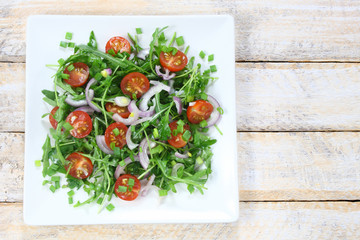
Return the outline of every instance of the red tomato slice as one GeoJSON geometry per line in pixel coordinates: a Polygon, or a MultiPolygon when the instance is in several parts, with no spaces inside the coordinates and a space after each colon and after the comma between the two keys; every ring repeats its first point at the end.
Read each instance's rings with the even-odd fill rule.
{"type": "Polygon", "coordinates": [[[109,112],[117,113],[118,114],[123,118],[128,118],[130,114],[130,113],[127,107],[121,107],[113,103],[106,103],[105,106],[106,110],[109,112]]]}
{"type": "Polygon", "coordinates": [[[69,175],[70,175],[75,178],[80,179],[84,179],[90,176],[93,170],[93,165],[90,159],[84,156],[77,152],[74,152],[69,155],[66,159],[67,163],[65,166],[66,171],[69,171],[69,175]],[[70,170],[68,170],[69,168],[70,166],[70,170]]]}
{"type": "Polygon", "coordinates": [[[58,122],[54,119],[53,115],[54,116],[56,112],[59,108],[57,105],[56,107],[54,107],[51,111],[51,112],[49,116],[49,121],[53,128],[56,129],[58,124],[58,122]]]}
{"type": "Polygon", "coordinates": [[[120,86],[121,84],[121,89],[123,93],[131,97],[131,99],[134,93],[138,99],[139,98],[150,89],[150,85],[149,81],[147,77],[141,73],[137,72],[132,72],[125,76],[122,80],[120,86]]]}
{"type": "Polygon", "coordinates": [[[180,148],[185,146],[187,143],[182,137],[184,132],[187,130],[190,130],[190,128],[186,123],[183,128],[183,132],[182,133],[178,133],[175,137],[173,134],[173,131],[177,129],[178,123],[177,125],[177,121],[175,121],[169,124],[171,131],[171,137],[168,141],[169,144],[176,148],[180,148]]]}
{"type": "Polygon", "coordinates": [[[113,142],[115,143],[115,147],[123,148],[126,144],[126,133],[128,129],[124,124],[119,122],[115,122],[115,123],[110,124],[106,130],[105,131],[105,141],[108,147],[111,148],[111,143],[113,142]],[[118,130],[113,130],[116,129],[118,130]]]}
{"type": "Polygon", "coordinates": [[[78,87],[84,85],[87,81],[89,77],[89,68],[85,63],[79,62],[77,62],[72,64],[74,67],[75,68],[71,71],[68,70],[68,66],[64,71],[64,73],[69,75],[69,79],[64,79],[65,82],[74,87],[78,87]]]}
{"type": "Polygon", "coordinates": [[[90,117],[86,112],[82,111],[73,111],[67,116],[66,120],[73,128],[74,129],[70,130],[70,134],[76,138],[83,138],[90,134],[92,130],[92,121],[90,117]]]}
{"type": "Polygon", "coordinates": [[[121,175],[117,180],[115,184],[115,190],[114,188],[115,193],[119,198],[127,201],[131,201],[137,198],[141,188],[141,184],[139,180],[134,176],[129,174],[123,174],[125,175],[121,175]],[[135,181],[134,182],[133,186],[130,186],[129,183],[129,179],[133,179],[135,181]],[[125,188],[119,190],[119,186],[128,188],[124,192],[125,188]]]}
{"type": "Polygon", "coordinates": [[[196,124],[197,124],[204,120],[207,120],[210,116],[213,111],[213,107],[209,102],[202,100],[197,100],[193,106],[189,106],[187,109],[187,117],[189,121],[190,122],[196,124]]]}
{"type": "Polygon", "coordinates": [[[118,52],[123,53],[121,52],[126,52],[130,54],[131,52],[131,47],[129,41],[122,37],[116,36],[114,37],[113,37],[107,42],[106,47],[106,54],[112,48],[116,55],[118,52]]]}
{"type": "Polygon", "coordinates": [[[166,52],[161,52],[160,55],[160,63],[163,67],[168,69],[173,72],[176,72],[182,70],[187,65],[188,61],[187,56],[182,52],[178,50],[176,54],[172,56],[172,52],[164,53],[166,52]]]}

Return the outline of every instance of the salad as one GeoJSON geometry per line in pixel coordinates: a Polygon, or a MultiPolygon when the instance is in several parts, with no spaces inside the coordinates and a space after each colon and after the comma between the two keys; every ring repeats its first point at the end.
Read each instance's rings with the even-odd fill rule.
{"type": "MultiPolygon", "coordinates": [[[[223,111],[216,99],[206,93],[207,88],[216,78],[210,75],[217,70],[214,64],[207,69],[202,69],[202,64],[195,64],[195,57],[190,58],[187,54],[189,47],[184,48],[184,40],[182,36],[177,37],[175,32],[168,40],[165,35],[166,27],[154,31],[150,44],[146,47],[140,46],[138,36],[143,33],[138,27],[135,35],[128,34],[128,40],[123,36],[115,36],[108,40],[105,47],[105,52],[99,51],[94,32],[90,32],[89,43],[77,45],[71,42],[60,41],[60,47],[74,48],[74,53],[66,59],[59,59],[58,65],[48,65],[57,68],[54,78],[54,89],[42,91],[45,102],[53,107],[50,113],[44,114],[43,118],[48,117],[51,127],[44,143],[42,159],[35,161],[36,166],[42,166],[43,182],[53,192],[61,188],[67,188],[69,203],[76,207],[95,202],[101,205],[99,212],[104,206],[110,211],[115,208],[109,201],[115,196],[126,201],[132,201],[140,196],[144,198],[151,189],[156,189],[160,196],[166,196],[169,191],[177,193],[176,183],[186,184],[189,192],[207,190],[205,185],[211,173],[212,146],[217,141],[207,135],[209,128],[214,127],[221,133],[216,124],[220,119],[223,111]],[[85,191],[89,197],[84,201],[74,201],[77,191],[85,191]]],[[[207,55],[202,50],[199,56],[209,62],[214,61],[214,55],[207,55]]],[[[66,33],[65,39],[72,40],[72,33],[66,33]]]]}

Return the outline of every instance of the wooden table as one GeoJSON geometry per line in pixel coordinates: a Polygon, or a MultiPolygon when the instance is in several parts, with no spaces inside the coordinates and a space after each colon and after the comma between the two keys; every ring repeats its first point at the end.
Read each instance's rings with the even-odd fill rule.
{"type": "Polygon", "coordinates": [[[0,223],[0,239],[204,239],[360,239],[360,26],[360,2],[355,0],[272,0],[265,1],[233,0],[159,1],[132,0],[128,1],[49,1],[1,0],[0,5],[0,223]],[[224,224],[166,224],[66,226],[37,227],[24,225],[22,213],[23,190],[25,91],[25,58],[26,18],[33,14],[74,14],[125,15],[230,14],[235,18],[236,32],[236,56],[237,112],[240,217],[237,222],[224,224]]]}

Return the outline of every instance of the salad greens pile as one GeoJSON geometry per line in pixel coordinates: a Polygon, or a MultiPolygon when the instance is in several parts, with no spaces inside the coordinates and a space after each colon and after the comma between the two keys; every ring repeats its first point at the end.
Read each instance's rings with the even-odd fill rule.
{"type": "MultiPolygon", "coordinates": [[[[174,101],[174,96],[180,98],[183,109],[187,108],[191,102],[200,99],[207,100],[208,96],[206,92],[207,86],[216,79],[210,75],[217,70],[214,64],[208,69],[202,69],[201,64],[195,64],[195,57],[191,57],[183,70],[176,72],[176,76],[170,81],[165,80],[157,74],[156,70],[161,52],[170,52],[174,54],[178,51],[178,47],[184,45],[183,36],[177,37],[175,32],[171,38],[167,39],[164,33],[166,27],[156,29],[152,35],[152,40],[148,48],[139,45],[138,39],[142,29],[136,29],[136,35],[127,34],[132,43],[131,49],[132,55],[126,52],[111,54],[100,51],[94,33],[90,33],[89,42],[85,45],[76,45],[62,41],[60,46],[74,48],[74,54],[65,59],[59,59],[58,65],[51,65],[58,68],[54,77],[54,89],[42,91],[45,103],[58,108],[55,114],[45,113],[43,117],[51,115],[58,123],[56,129],[50,128],[49,133],[42,148],[43,152],[42,159],[34,162],[38,166],[42,166],[42,174],[45,179],[43,185],[49,186],[50,190],[54,192],[61,188],[68,188],[69,203],[76,207],[95,202],[101,205],[100,209],[106,208],[111,211],[114,207],[109,201],[113,198],[116,179],[114,174],[119,165],[124,168],[125,173],[133,175],[145,183],[152,174],[155,178],[152,184],[158,188],[160,196],[165,196],[170,191],[177,193],[176,184],[181,183],[186,184],[189,192],[199,191],[203,193],[206,188],[205,184],[211,173],[212,146],[217,141],[207,136],[206,120],[197,125],[189,122],[185,110],[180,115],[174,101]],[[138,145],[144,138],[149,144],[149,164],[146,170],[136,157],[144,150],[138,147],[131,150],[126,144],[123,148],[113,147],[113,154],[105,154],[96,141],[97,135],[103,135],[108,126],[114,122],[112,112],[108,112],[105,107],[106,103],[113,103],[116,97],[125,96],[120,87],[121,80],[130,72],[139,72],[145,75],[149,80],[156,81],[171,87],[171,92],[161,91],[155,94],[154,100],[148,104],[155,107],[155,114],[146,121],[135,125],[128,126],[131,131],[131,140],[138,145]],[[73,101],[79,101],[86,100],[85,87],[72,87],[63,80],[69,77],[63,71],[75,62],[81,62],[89,66],[89,77],[97,80],[90,88],[95,92],[91,102],[101,111],[91,114],[92,130],[90,134],[83,138],[75,138],[70,133],[72,127],[66,120],[67,116],[77,108],[67,103],[66,98],[71,97],[73,101]],[[74,152],[80,152],[84,156],[90,159],[94,167],[93,171],[88,178],[80,179],[71,176],[65,166],[67,156],[74,152]],[[171,137],[172,130],[169,125],[173,120],[178,122],[177,128],[173,133],[184,131],[184,126],[188,125],[191,129],[185,132],[182,137],[187,143],[183,148],[176,148],[167,142],[171,137]],[[77,190],[83,190],[89,195],[85,201],[74,201],[77,190]],[[148,54],[143,58],[138,57],[139,53],[148,50],[148,54]],[[104,74],[104,69],[111,69],[112,75],[104,74]],[[176,152],[181,155],[188,155],[184,158],[176,157],[176,152]],[[123,159],[130,158],[131,162],[127,164],[123,159]]],[[[209,55],[208,61],[214,60],[214,55],[209,55]]],[[[214,109],[222,114],[224,110],[220,108],[214,109]]],[[[205,58],[203,50],[199,57],[205,58]]],[[[184,53],[187,54],[189,47],[186,47],[184,53]]],[[[71,40],[68,32],[66,39],[71,40]]],[[[138,105],[140,101],[134,96],[138,105]]]]}

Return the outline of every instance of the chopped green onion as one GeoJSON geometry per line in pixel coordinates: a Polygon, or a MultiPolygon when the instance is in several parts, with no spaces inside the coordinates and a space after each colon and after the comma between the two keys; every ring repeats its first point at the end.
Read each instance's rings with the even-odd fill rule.
{"type": "Polygon", "coordinates": [[[68,32],[66,32],[65,39],[70,40],[72,40],[72,33],[68,32]]]}
{"type": "Polygon", "coordinates": [[[53,164],[50,166],[50,170],[51,169],[55,171],[57,171],[59,169],[59,165],[55,164],[53,164]]]}
{"type": "Polygon", "coordinates": [[[202,92],[200,96],[202,98],[200,99],[207,100],[208,96],[206,93],[202,92]]]}
{"type": "Polygon", "coordinates": [[[213,72],[217,72],[217,70],[216,65],[211,65],[210,67],[210,71],[213,72]]]}
{"type": "Polygon", "coordinates": [[[62,79],[69,79],[69,74],[66,74],[62,73],[61,76],[62,79]]]}
{"type": "Polygon", "coordinates": [[[68,198],[68,203],[71,204],[73,204],[73,198],[71,197],[68,198]]]}
{"type": "Polygon", "coordinates": [[[172,50],[172,54],[173,56],[176,55],[176,54],[178,50],[175,48],[172,50]]]}
{"type": "Polygon", "coordinates": [[[125,161],[123,160],[119,162],[119,165],[122,167],[126,165],[125,161]]]}
{"type": "Polygon", "coordinates": [[[208,61],[213,61],[214,59],[214,54],[212,54],[208,56],[208,61]]]}
{"type": "Polygon", "coordinates": [[[61,41],[60,42],[60,47],[66,48],[67,46],[67,42],[61,41]]]}
{"type": "Polygon", "coordinates": [[[36,167],[40,167],[41,165],[41,160],[35,160],[35,165],[36,167]]]}
{"type": "Polygon", "coordinates": [[[115,147],[116,147],[115,142],[111,142],[110,145],[110,147],[113,151],[115,147]]]}
{"type": "Polygon", "coordinates": [[[182,137],[184,141],[188,141],[190,139],[191,135],[190,131],[188,130],[187,130],[183,133],[182,137]]]}
{"type": "Polygon", "coordinates": [[[76,193],[72,190],[68,192],[67,191],[67,195],[70,197],[71,197],[76,193]]]}
{"type": "Polygon", "coordinates": [[[184,40],[182,36],[181,36],[177,38],[176,39],[176,43],[178,46],[182,46],[184,44],[184,40]]]}
{"type": "Polygon", "coordinates": [[[114,206],[114,205],[110,203],[110,204],[107,205],[106,208],[108,211],[113,211],[115,207],[114,206]]]}
{"type": "Polygon", "coordinates": [[[51,181],[45,180],[42,182],[42,185],[47,185],[45,184],[51,183],[51,181]]]}
{"type": "Polygon", "coordinates": [[[75,69],[76,68],[72,65],[74,64],[70,64],[67,68],[68,71],[71,71],[75,69]]]}
{"type": "Polygon", "coordinates": [[[65,60],[62,58],[61,57],[58,61],[59,64],[62,65],[64,64],[65,60]]]}
{"type": "Polygon", "coordinates": [[[222,116],[224,114],[224,110],[220,107],[218,107],[217,110],[222,116]]]}
{"type": "Polygon", "coordinates": [[[97,204],[100,204],[98,205],[102,204],[103,198],[99,198],[97,201],[97,204]]]}
{"type": "Polygon", "coordinates": [[[56,188],[52,185],[48,188],[54,193],[56,190],[56,188]]]}
{"type": "Polygon", "coordinates": [[[203,160],[199,155],[196,159],[197,164],[200,165],[203,163],[203,160]]]}
{"type": "Polygon", "coordinates": [[[186,100],[188,101],[186,102],[192,102],[194,100],[194,96],[187,96],[186,100]]]}
{"type": "Polygon", "coordinates": [[[75,47],[75,43],[73,42],[69,42],[68,45],[69,48],[74,48],[75,47]]]}
{"type": "Polygon", "coordinates": [[[94,77],[97,81],[101,80],[102,76],[102,74],[98,72],[99,73],[96,73],[94,77]]]}
{"type": "Polygon", "coordinates": [[[138,34],[142,34],[142,29],[140,28],[136,28],[136,33],[138,34]]]}
{"type": "Polygon", "coordinates": [[[110,49],[106,52],[111,55],[115,55],[115,51],[112,49],[110,49]]]}
{"type": "Polygon", "coordinates": [[[206,55],[202,50],[199,54],[199,55],[203,60],[206,55]]]}
{"type": "Polygon", "coordinates": [[[127,187],[125,186],[119,186],[118,188],[118,192],[127,192],[127,187]]]}
{"type": "Polygon", "coordinates": [[[135,180],[131,178],[129,178],[128,181],[128,185],[130,186],[134,186],[135,182],[135,180]]]}
{"type": "Polygon", "coordinates": [[[51,179],[51,181],[57,182],[55,181],[60,181],[60,176],[52,176],[51,179]]]}
{"type": "Polygon", "coordinates": [[[118,128],[114,128],[112,131],[116,137],[117,136],[121,133],[120,132],[118,128]]]}
{"type": "Polygon", "coordinates": [[[153,134],[154,138],[158,138],[159,137],[159,133],[157,128],[154,128],[153,130],[153,134]]]}
{"type": "Polygon", "coordinates": [[[159,196],[165,196],[169,193],[168,192],[167,190],[159,190],[159,196]]]}
{"type": "Polygon", "coordinates": [[[57,181],[55,183],[55,189],[59,189],[60,187],[60,183],[61,182],[57,181]]]}
{"type": "Polygon", "coordinates": [[[150,150],[151,154],[155,154],[160,153],[164,150],[164,147],[161,145],[157,145],[157,146],[153,148],[150,150]]]}
{"type": "Polygon", "coordinates": [[[199,124],[199,126],[203,128],[207,126],[208,125],[206,120],[202,120],[199,124]]]}
{"type": "Polygon", "coordinates": [[[69,131],[73,129],[73,127],[69,122],[65,122],[63,126],[65,129],[69,131]]]}

